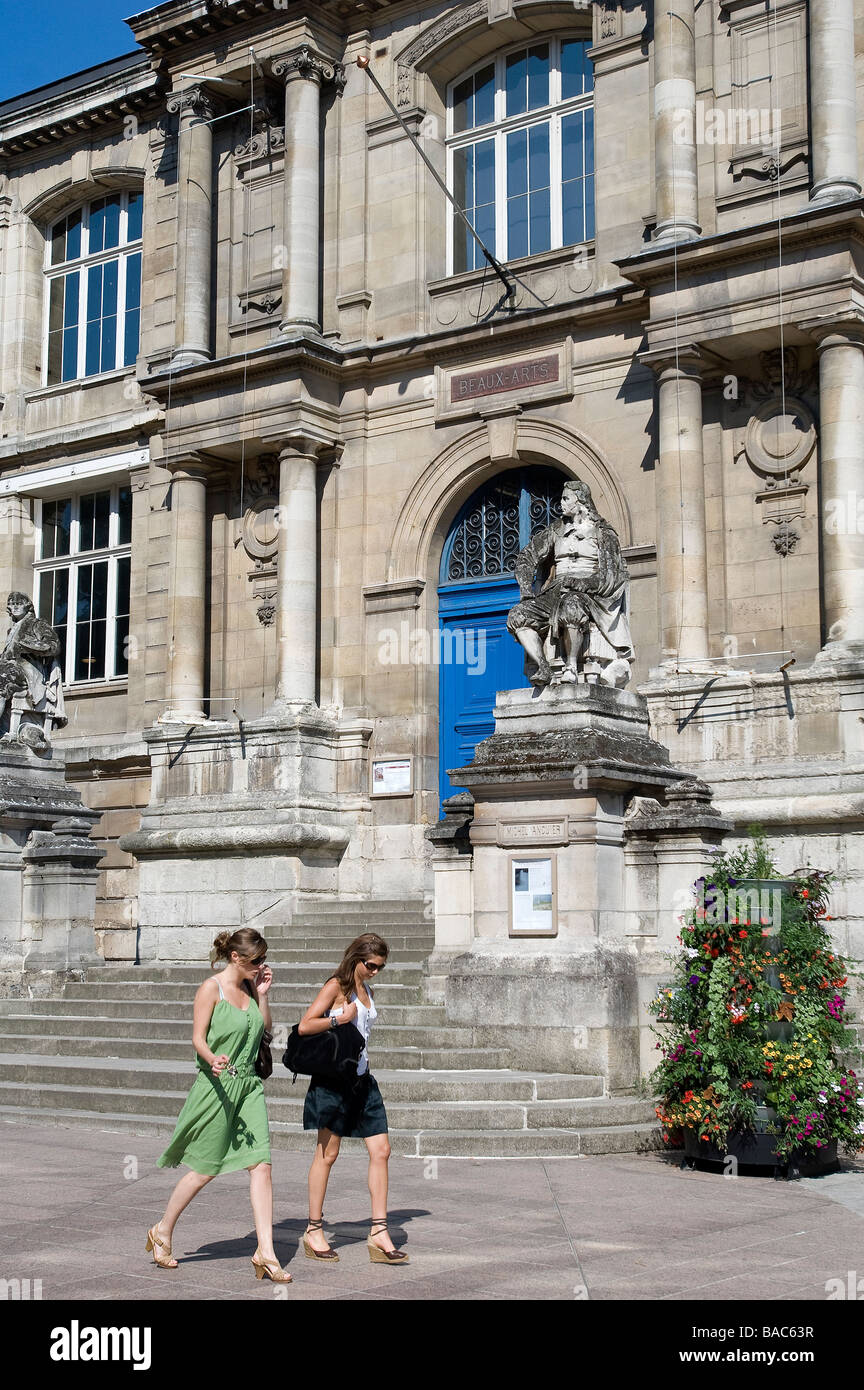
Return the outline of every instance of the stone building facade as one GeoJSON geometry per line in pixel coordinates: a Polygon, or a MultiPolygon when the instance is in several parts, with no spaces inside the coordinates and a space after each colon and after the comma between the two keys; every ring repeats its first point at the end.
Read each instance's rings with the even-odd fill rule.
{"type": "MultiPolygon", "coordinates": [[[[838,872],[837,929],[851,954],[864,956],[864,427],[864,333],[862,160],[864,0],[663,0],[476,0],[462,5],[343,0],[169,0],[129,20],[135,52],[0,105],[0,580],[29,594],[65,637],[69,726],[57,741],[104,845],[95,928],[107,961],[201,959],[215,927],[251,922],[266,932],[308,898],[432,900],[432,828],[456,768],[489,731],[495,690],[523,682],[517,650],[503,629],[517,548],[550,514],[565,478],[581,477],[619,536],[631,575],[634,681],[674,762],[709,784],[724,817],[765,826],[787,869],[808,859],[838,872]],[[419,158],[406,126],[508,271],[503,285],[419,158]]],[[[657,944],[675,930],[669,919],[626,929],[657,944]]]]}

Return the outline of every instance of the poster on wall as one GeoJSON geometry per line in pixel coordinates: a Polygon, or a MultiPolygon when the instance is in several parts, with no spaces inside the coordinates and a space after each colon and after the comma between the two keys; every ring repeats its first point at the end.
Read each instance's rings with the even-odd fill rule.
{"type": "Polygon", "coordinates": [[[371,795],[377,797],[412,795],[412,758],[378,760],[372,761],[371,780],[371,795]]]}
{"type": "Polygon", "coordinates": [[[552,935],[556,934],[553,870],[552,858],[516,858],[511,861],[511,934],[534,933],[552,935]]]}

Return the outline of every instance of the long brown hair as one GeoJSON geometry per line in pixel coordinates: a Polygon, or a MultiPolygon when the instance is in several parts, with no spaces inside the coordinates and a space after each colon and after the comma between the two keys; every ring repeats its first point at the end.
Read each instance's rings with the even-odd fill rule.
{"type": "Polygon", "coordinates": [[[335,978],[342,993],[347,1000],[355,988],[355,971],[358,964],[373,956],[382,957],[386,960],[390,951],[385,941],[376,933],[365,933],[355,939],[346,949],[337,972],[330,978],[335,978]]]}

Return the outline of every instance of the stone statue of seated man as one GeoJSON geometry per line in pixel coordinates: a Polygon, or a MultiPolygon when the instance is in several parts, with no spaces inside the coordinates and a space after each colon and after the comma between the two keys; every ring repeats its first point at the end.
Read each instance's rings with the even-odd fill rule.
{"type": "Polygon", "coordinates": [[[518,556],[515,573],[522,597],[508,614],[508,628],[526,652],[525,674],[535,687],[591,681],[618,687],[628,684],[634,654],[629,626],[629,578],[616,532],[597,512],[587,485],[576,479],[565,484],[561,501],[562,517],[536,534],[518,556]],[[535,594],[535,581],[539,578],[541,588],[535,594]]]}
{"type": "Polygon", "coordinates": [[[65,715],[60,661],[61,645],[58,635],[48,623],[36,616],[33,604],[27,595],[20,592],[11,592],[6,607],[11,623],[0,657],[0,730],[4,743],[17,743],[42,751],[49,745],[54,727],[63,727],[67,722],[65,715]]]}

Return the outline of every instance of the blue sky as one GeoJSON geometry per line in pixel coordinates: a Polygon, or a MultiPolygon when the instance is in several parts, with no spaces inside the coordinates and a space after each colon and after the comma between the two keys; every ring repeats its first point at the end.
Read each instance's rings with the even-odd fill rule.
{"type": "Polygon", "coordinates": [[[134,38],[124,19],[152,7],[156,0],[32,0],[28,3],[17,0],[0,0],[2,16],[2,57],[0,61],[0,101],[136,49],[134,38]]]}

